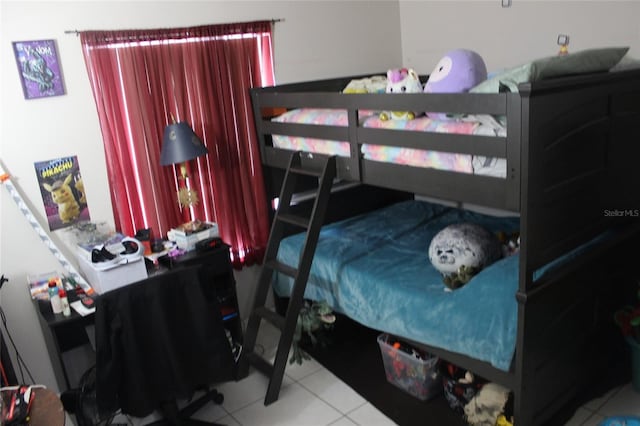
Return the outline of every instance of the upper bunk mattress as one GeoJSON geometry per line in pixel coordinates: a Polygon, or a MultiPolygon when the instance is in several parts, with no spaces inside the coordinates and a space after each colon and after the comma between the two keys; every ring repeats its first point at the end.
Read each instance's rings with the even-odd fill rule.
{"type": "MultiPolygon", "coordinates": [[[[465,173],[487,175],[504,178],[506,174],[506,163],[504,159],[500,159],[445,152],[369,144],[363,144],[361,150],[365,158],[370,160],[465,173]]],[[[425,132],[506,137],[506,128],[490,115],[468,115],[456,120],[438,120],[423,115],[412,120],[381,120],[377,112],[360,110],[359,120],[362,127],[425,132]]],[[[281,135],[273,135],[273,146],[278,148],[346,157],[350,156],[349,142],[281,135]]],[[[343,127],[348,125],[347,111],[339,109],[323,109],[301,108],[289,111],[273,119],[274,122],[339,126],[343,127]]]]}
{"type": "MultiPolygon", "coordinates": [[[[499,218],[421,201],[409,201],[322,227],[304,298],[327,301],[336,311],[346,315],[368,327],[489,362],[497,368],[507,371],[511,363],[516,345],[517,305],[515,296],[518,286],[518,255],[507,257],[484,269],[463,287],[454,291],[447,291],[440,274],[431,264],[428,258],[428,247],[433,236],[448,224],[463,222],[475,222],[492,231],[517,232],[520,221],[516,218],[499,218]]],[[[292,266],[297,266],[305,234],[297,234],[282,240],[278,255],[280,261],[292,266]]],[[[290,296],[292,278],[275,273],[274,288],[278,296],[290,296]]]]}

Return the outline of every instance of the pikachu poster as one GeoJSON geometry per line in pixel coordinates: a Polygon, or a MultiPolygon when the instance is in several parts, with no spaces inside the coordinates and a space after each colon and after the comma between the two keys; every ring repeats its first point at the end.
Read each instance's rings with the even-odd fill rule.
{"type": "Polygon", "coordinates": [[[77,157],[73,156],[34,163],[38,181],[50,230],[52,231],[70,226],[79,222],[90,221],[90,216],[77,157]]]}

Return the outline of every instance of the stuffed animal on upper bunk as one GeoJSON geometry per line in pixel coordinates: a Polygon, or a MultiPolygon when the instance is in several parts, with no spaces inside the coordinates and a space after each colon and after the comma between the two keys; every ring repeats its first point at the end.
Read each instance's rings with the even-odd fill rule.
{"type": "Polygon", "coordinates": [[[431,241],[428,251],[428,257],[434,268],[442,274],[444,284],[448,289],[453,290],[461,287],[467,283],[479,272],[502,257],[501,244],[497,236],[483,227],[477,224],[467,222],[452,224],[444,228],[435,235],[431,241]]]}
{"type": "MultiPolygon", "coordinates": [[[[478,53],[471,50],[463,49],[455,49],[448,52],[439,61],[430,75],[424,88],[424,93],[465,93],[478,84],[487,79],[487,69],[484,60],[478,53]]],[[[442,120],[453,120],[458,114],[453,114],[442,112],[426,112],[427,116],[433,119],[442,120]]]]}
{"type": "Polygon", "coordinates": [[[374,75],[374,76],[358,79],[354,79],[350,80],[346,87],[343,89],[342,93],[349,94],[356,94],[379,93],[385,93],[387,78],[383,75],[374,75]]]}
{"type": "MultiPolygon", "coordinates": [[[[400,69],[390,69],[387,73],[387,83],[385,92],[402,94],[407,93],[422,93],[423,89],[418,74],[412,69],[402,68],[400,69]]],[[[398,120],[411,120],[420,114],[414,111],[382,111],[379,116],[381,120],[386,121],[391,119],[398,120]]]]}

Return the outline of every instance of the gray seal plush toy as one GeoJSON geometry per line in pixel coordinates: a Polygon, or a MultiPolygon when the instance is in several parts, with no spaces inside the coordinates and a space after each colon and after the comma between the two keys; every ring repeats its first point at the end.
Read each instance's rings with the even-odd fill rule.
{"type": "Polygon", "coordinates": [[[443,280],[446,286],[451,289],[456,289],[464,285],[476,274],[485,267],[501,258],[501,245],[498,237],[483,227],[473,223],[459,223],[447,226],[434,236],[429,246],[428,255],[429,259],[433,265],[443,276],[443,280]]]}

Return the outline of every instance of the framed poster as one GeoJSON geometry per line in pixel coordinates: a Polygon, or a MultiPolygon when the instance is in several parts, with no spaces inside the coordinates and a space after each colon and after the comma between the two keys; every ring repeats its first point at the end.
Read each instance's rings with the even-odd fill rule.
{"type": "Polygon", "coordinates": [[[38,162],[34,164],[37,177],[50,230],[52,231],[70,226],[80,222],[90,220],[89,210],[87,205],[85,192],[77,157],[73,156],[38,162]]]}
{"type": "Polygon", "coordinates": [[[39,40],[35,41],[29,41],[13,42],[14,52],[23,89],[25,99],[30,99],[63,95],[65,92],[55,40],[39,40]]]}

